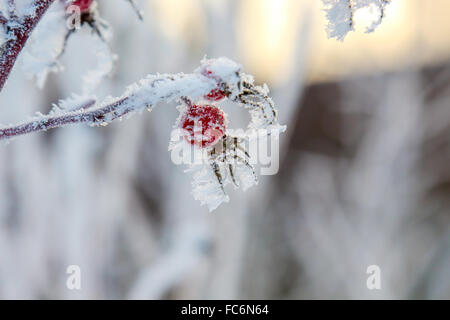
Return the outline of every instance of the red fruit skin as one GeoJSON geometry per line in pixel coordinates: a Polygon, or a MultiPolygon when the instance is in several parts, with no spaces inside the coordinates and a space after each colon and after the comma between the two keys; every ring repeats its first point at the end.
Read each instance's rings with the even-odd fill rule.
{"type": "MultiPolygon", "coordinates": [[[[211,92],[204,96],[205,99],[209,101],[214,101],[216,102],[221,100],[225,98],[226,96],[225,92],[217,88],[212,90],[211,91],[211,92]]],[[[213,74],[211,70],[206,69],[202,71],[202,73],[205,77],[216,80],[218,86],[220,86],[221,81],[220,80],[220,79],[213,74]]]]}
{"type": "Polygon", "coordinates": [[[195,145],[201,148],[209,147],[215,144],[224,136],[226,128],[225,125],[226,120],[225,115],[221,109],[215,106],[209,105],[192,105],[181,119],[181,128],[184,129],[184,137],[186,141],[192,145],[195,145]],[[199,132],[201,127],[201,133],[199,132]]]}
{"type": "Polygon", "coordinates": [[[82,14],[83,13],[88,12],[94,0],[73,0],[71,4],[71,5],[75,5],[75,6],[79,7],[79,8],[82,14]]]}
{"type": "Polygon", "coordinates": [[[216,101],[216,102],[221,100],[225,98],[226,96],[224,92],[222,90],[218,89],[212,89],[210,93],[204,96],[205,99],[209,101],[216,101]]]}

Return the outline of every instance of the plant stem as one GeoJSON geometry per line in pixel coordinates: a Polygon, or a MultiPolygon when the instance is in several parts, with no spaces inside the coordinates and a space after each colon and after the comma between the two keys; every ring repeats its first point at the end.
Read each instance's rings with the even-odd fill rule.
{"type": "Polygon", "coordinates": [[[33,13],[21,18],[15,16],[8,21],[3,22],[9,39],[0,47],[0,91],[2,90],[20,53],[25,45],[32,32],[46,11],[55,0],[34,0],[32,5],[35,9],[33,13]]]}

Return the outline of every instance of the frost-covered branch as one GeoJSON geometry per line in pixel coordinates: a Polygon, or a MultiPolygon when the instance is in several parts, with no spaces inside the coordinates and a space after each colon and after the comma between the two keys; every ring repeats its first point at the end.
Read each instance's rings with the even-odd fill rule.
{"type": "Polygon", "coordinates": [[[193,196],[214,211],[221,203],[229,201],[224,187],[231,183],[237,188],[247,189],[258,182],[250,155],[245,146],[249,139],[254,139],[254,134],[262,134],[266,136],[274,136],[286,129],[278,123],[276,109],[266,86],[255,86],[253,77],[241,72],[241,66],[226,58],[210,59],[204,59],[200,67],[190,74],[177,74],[149,75],[144,79],[128,87],[124,94],[115,98],[109,97],[100,102],[92,97],[75,97],[61,102],[47,115],[39,115],[29,121],[20,124],[0,127],[0,140],[6,140],[14,137],[79,123],[84,123],[94,126],[104,126],[115,120],[147,109],[151,111],[153,107],[159,103],[176,101],[180,103],[180,116],[175,125],[178,129],[184,129],[184,139],[171,140],[169,150],[173,150],[182,145],[194,146],[206,156],[205,161],[199,164],[197,162],[189,163],[194,171],[193,196]],[[226,130],[227,116],[215,103],[227,99],[249,110],[251,120],[248,126],[249,132],[236,133],[226,130]],[[195,121],[200,121],[200,140],[196,140],[197,129],[195,121]]]}
{"type": "MultiPolygon", "coordinates": [[[[161,102],[168,102],[180,100],[186,97],[194,101],[202,99],[215,89],[222,88],[230,99],[247,103],[249,108],[255,109],[255,113],[262,112],[254,118],[259,120],[258,124],[265,121],[270,125],[275,124],[276,110],[263,110],[264,104],[244,99],[249,90],[253,95],[256,91],[250,87],[252,79],[240,72],[241,66],[225,58],[213,60],[203,60],[202,66],[191,74],[177,74],[149,75],[144,79],[128,87],[123,95],[115,98],[109,97],[100,103],[91,97],[76,97],[63,101],[47,115],[40,115],[26,122],[16,125],[0,127],[0,141],[29,133],[43,131],[78,123],[85,123],[93,126],[100,125],[107,125],[112,121],[145,109],[151,110],[157,104],[161,102]],[[205,73],[206,67],[214,76],[205,73]]],[[[268,102],[273,103],[267,96],[268,102]]],[[[274,107],[271,103],[268,107],[274,107]]]]}
{"type": "Polygon", "coordinates": [[[2,89],[19,55],[26,43],[32,32],[46,11],[55,0],[33,0],[32,4],[26,9],[23,16],[19,15],[13,7],[14,1],[9,1],[10,16],[8,20],[3,16],[0,20],[5,29],[6,36],[6,40],[0,48],[0,90],[2,89]]]}
{"type": "MultiPolygon", "coordinates": [[[[260,136],[277,137],[286,127],[279,124],[277,111],[269,94],[268,86],[255,86],[253,77],[241,72],[241,66],[226,58],[208,60],[204,59],[200,67],[190,74],[165,74],[150,75],[129,87],[121,96],[107,98],[100,101],[89,95],[90,90],[83,90],[84,94],[61,101],[46,115],[39,114],[30,120],[14,125],[0,126],[0,140],[7,140],[19,136],[74,124],[83,123],[93,126],[105,126],[115,120],[130,116],[145,109],[150,110],[159,103],[176,101],[181,104],[178,109],[181,113],[174,127],[184,132],[176,139],[172,134],[169,146],[173,156],[179,146],[196,147],[206,161],[198,165],[197,161],[187,163],[194,173],[193,190],[194,197],[213,210],[228,199],[225,188],[229,184],[244,190],[256,184],[258,180],[250,154],[245,148],[249,142],[260,136]],[[251,120],[247,127],[248,131],[239,133],[227,130],[228,120],[226,113],[215,104],[225,99],[229,100],[248,110],[251,120]]],[[[34,33],[40,39],[37,43],[38,49],[34,52],[25,56],[24,68],[30,76],[35,75],[40,86],[44,83],[47,73],[58,70],[58,59],[64,51],[69,35],[76,31],[72,29],[65,29],[61,50],[55,50],[53,45],[43,43],[41,39],[52,39],[60,35],[61,28],[48,27],[65,19],[78,19],[81,25],[86,24],[97,34],[103,44],[107,41],[101,30],[104,24],[99,15],[96,0],[75,0],[61,1],[62,6],[54,6],[47,12],[54,0],[31,0],[24,6],[17,6],[14,0],[8,0],[6,9],[2,7],[7,13],[3,27],[5,39],[0,52],[0,92],[3,87],[19,55],[37,24],[45,13],[49,20],[45,19],[40,24],[45,32],[41,32],[41,28],[34,33]],[[43,49],[53,48],[53,54],[46,59],[41,59],[43,49]],[[69,15],[70,9],[75,9],[75,16],[69,15]]],[[[88,73],[86,83],[97,83],[99,79],[111,71],[114,58],[110,53],[106,59],[102,59],[101,70],[88,73]]],[[[128,0],[139,16],[142,17],[134,1],[128,0]]]]}
{"type": "Polygon", "coordinates": [[[94,98],[82,97],[77,97],[61,102],[59,106],[55,106],[51,112],[47,115],[41,115],[34,118],[27,122],[17,125],[0,128],[0,140],[14,137],[34,132],[46,131],[50,129],[78,123],[85,123],[91,125],[106,125],[112,121],[134,112],[141,111],[146,108],[150,110],[154,106],[161,101],[169,102],[185,96],[193,97],[197,98],[206,94],[214,88],[215,83],[201,74],[179,74],[175,75],[165,75],[149,76],[137,83],[130,86],[122,96],[115,98],[108,98],[99,104],[94,98]]]}

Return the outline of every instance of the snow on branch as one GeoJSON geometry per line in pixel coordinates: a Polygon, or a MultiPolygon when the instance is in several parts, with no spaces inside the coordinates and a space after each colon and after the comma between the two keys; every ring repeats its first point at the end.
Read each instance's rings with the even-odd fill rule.
{"type": "Polygon", "coordinates": [[[326,17],[328,21],[328,24],[326,28],[327,34],[329,38],[335,38],[338,40],[342,41],[349,32],[354,30],[354,16],[356,11],[363,8],[366,8],[377,11],[377,17],[372,21],[371,25],[367,27],[366,32],[368,33],[373,32],[381,23],[385,16],[385,11],[386,7],[390,2],[392,0],[322,0],[325,7],[326,17]]]}
{"type": "Polygon", "coordinates": [[[215,82],[200,74],[180,74],[173,75],[166,74],[160,75],[149,75],[144,79],[128,87],[122,96],[115,98],[110,97],[99,103],[94,98],[88,97],[76,97],[66,101],[62,101],[59,106],[55,106],[51,112],[47,115],[40,115],[24,123],[13,126],[0,128],[0,140],[9,138],[34,132],[46,131],[53,128],[62,127],[70,124],[83,123],[91,125],[106,125],[112,121],[120,118],[125,115],[146,109],[151,110],[158,102],[170,102],[184,96],[188,96],[194,99],[206,94],[215,87],[215,82]]]}
{"type": "MultiPolygon", "coordinates": [[[[176,101],[182,104],[179,108],[181,114],[175,125],[178,129],[183,129],[182,139],[177,143],[194,147],[206,156],[206,161],[198,166],[198,163],[189,163],[191,169],[198,169],[194,175],[193,190],[194,197],[214,211],[221,203],[229,201],[224,187],[231,182],[237,188],[241,187],[245,190],[258,182],[246,144],[256,132],[263,135],[274,136],[286,129],[278,123],[276,108],[272,100],[268,95],[268,86],[255,86],[253,77],[241,72],[241,66],[226,58],[218,59],[202,60],[201,66],[190,74],[164,74],[150,75],[127,88],[124,94],[118,97],[109,97],[100,102],[93,97],[81,97],[75,96],[56,105],[48,115],[39,115],[26,122],[14,125],[0,127],[0,140],[8,140],[14,137],[79,123],[84,123],[93,126],[104,126],[115,120],[130,116],[146,109],[150,111],[159,103],[176,101]],[[245,108],[250,112],[251,120],[246,133],[235,134],[225,129],[228,120],[224,112],[214,103],[228,99],[245,108]],[[200,135],[196,136],[196,129],[193,125],[195,120],[200,120],[200,135]]],[[[172,150],[175,146],[172,140],[168,150],[172,150]]]]}
{"type": "Polygon", "coordinates": [[[5,17],[2,12],[0,20],[1,25],[4,29],[4,33],[6,38],[5,42],[0,46],[0,90],[3,88],[16,61],[20,53],[24,47],[33,30],[36,26],[44,14],[55,0],[31,0],[31,3],[22,10],[18,12],[14,1],[8,1],[8,18],[5,17]]]}
{"type": "MultiPolygon", "coordinates": [[[[286,129],[278,123],[276,108],[269,94],[268,86],[255,86],[253,77],[241,72],[241,66],[226,58],[203,60],[200,67],[190,74],[164,74],[150,75],[127,88],[120,97],[110,97],[99,101],[85,90],[82,96],[73,96],[56,104],[48,115],[39,114],[27,121],[14,125],[0,126],[0,140],[8,141],[19,136],[74,124],[83,123],[93,126],[104,126],[117,119],[121,120],[146,109],[150,111],[157,103],[179,101],[180,116],[173,129],[181,129],[180,139],[174,140],[172,134],[169,146],[173,156],[175,148],[181,145],[194,148],[206,157],[200,165],[195,161],[186,163],[194,173],[193,190],[194,197],[213,210],[228,199],[225,188],[229,183],[244,190],[257,183],[256,171],[249,152],[246,148],[250,141],[260,136],[279,138],[278,134],[286,129]],[[246,130],[238,133],[227,130],[229,120],[226,114],[216,103],[227,99],[248,110],[251,120],[246,130]]],[[[59,6],[52,6],[52,11],[48,10],[55,0],[27,0],[18,4],[12,0],[7,0],[7,5],[0,6],[0,28],[3,28],[3,43],[0,50],[0,92],[3,87],[15,63],[31,34],[44,14],[49,19],[43,20],[42,27],[34,33],[38,40],[32,43],[32,50],[25,55],[24,69],[27,75],[36,76],[39,85],[43,85],[47,74],[58,70],[58,59],[63,53],[70,35],[76,32],[76,28],[62,29],[54,26],[64,20],[89,26],[102,42],[107,47],[107,25],[100,17],[96,1],[66,0],[58,1],[59,6]],[[64,30],[61,44],[55,48],[54,44],[59,42],[60,34],[55,30],[64,30]],[[50,50],[52,55],[42,54],[50,50]],[[71,9],[75,9],[75,15],[71,14],[71,9]]],[[[100,69],[88,74],[86,83],[97,82],[110,72],[115,56],[106,54],[101,60],[100,69]]],[[[138,17],[142,19],[142,14],[134,1],[128,0],[138,17]]],[[[271,140],[271,145],[278,145],[271,140]]]]}
{"type": "Polygon", "coordinates": [[[239,102],[251,109],[250,112],[254,114],[251,126],[257,128],[277,124],[277,113],[270,98],[266,95],[267,91],[260,96],[268,100],[268,105],[246,98],[251,94],[256,95],[259,87],[253,87],[253,77],[240,72],[241,66],[226,58],[209,60],[203,60],[201,67],[191,74],[167,74],[149,75],[145,78],[129,86],[123,95],[115,98],[109,97],[99,103],[92,97],[76,97],[61,102],[60,106],[54,106],[53,110],[47,115],[39,115],[26,122],[17,125],[0,127],[0,140],[3,140],[34,132],[46,131],[50,129],[78,123],[85,123],[91,125],[106,125],[115,120],[145,109],[151,110],[155,105],[161,102],[184,101],[183,99],[188,98],[193,101],[201,99],[217,88],[222,88],[229,99],[239,102]],[[206,66],[209,71],[214,73],[214,77],[204,72],[206,66]]]}

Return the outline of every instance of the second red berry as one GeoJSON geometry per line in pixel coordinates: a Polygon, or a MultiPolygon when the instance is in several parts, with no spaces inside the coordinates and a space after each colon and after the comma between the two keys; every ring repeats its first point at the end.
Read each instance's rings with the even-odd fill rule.
{"type": "Polygon", "coordinates": [[[73,0],[71,4],[77,6],[80,10],[81,13],[85,13],[85,12],[89,11],[91,6],[94,1],[95,0],[73,0]]]}

